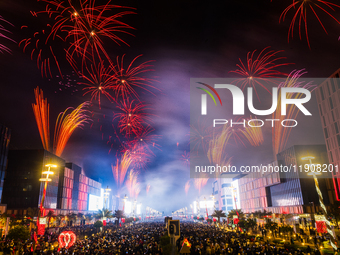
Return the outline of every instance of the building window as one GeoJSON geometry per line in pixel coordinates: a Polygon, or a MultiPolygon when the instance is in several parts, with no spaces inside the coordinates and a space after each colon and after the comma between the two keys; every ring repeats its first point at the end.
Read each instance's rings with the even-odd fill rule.
{"type": "Polygon", "coordinates": [[[334,126],[336,134],[339,133],[338,125],[335,121],[334,126]]]}
{"type": "Polygon", "coordinates": [[[222,183],[222,188],[226,188],[231,187],[231,184],[229,183],[224,183],[223,185],[222,183]]]}
{"type": "Polygon", "coordinates": [[[330,109],[333,109],[334,108],[333,104],[332,99],[330,96],[329,99],[330,109]]]}
{"type": "Polygon", "coordinates": [[[327,128],[324,128],[324,132],[326,140],[329,136],[328,135],[328,133],[327,128]]]}
{"type": "Polygon", "coordinates": [[[331,82],[332,92],[334,93],[336,91],[335,86],[334,80],[335,79],[331,78],[331,82]]]}
{"type": "Polygon", "coordinates": [[[233,199],[226,199],[227,201],[228,206],[229,205],[233,203],[232,200],[233,199]]]}
{"type": "Polygon", "coordinates": [[[320,87],[320,92],[322,100],[324,100],[325,99],[323,89],[324,88],[320,87]]]}
{"type": "Polygon", "coordinates": [[[225,205],[225,200],[223,200],[223,205],[225,205]]]}
{"type": "Polygon", "coordinates": [[[320,103],[319,106],[320,115],[323,115],[322,111],[322,107],[320,103]]]}
{"type": "Polygon", "coordinates": [[[340,135],[338,133],[337,137],[338,145],[340,148],[340,135]]]}
{"type": "Polygon", "coordinates": [[[228,211],[233,210],[233,206],[228,206],[227,209],[228,211]]]}

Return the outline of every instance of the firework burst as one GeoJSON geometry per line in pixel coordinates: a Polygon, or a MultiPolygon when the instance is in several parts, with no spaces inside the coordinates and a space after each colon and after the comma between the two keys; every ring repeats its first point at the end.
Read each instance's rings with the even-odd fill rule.
{"type": "Polygon", "coordinates": [[[133,198],[137,199],[138,195],[140,191],[140,185],[138,181],[138,172],[132,169],[133,170],[130,170],[128,177],[125,184],[129,192],[131,198],[133,198]]]}
{"type": "Polygon", "coordinates": [[[111,164],[113,175],[117,185],[118,195],[120,190],[125,180],[126,175],[131,165],[132,161],[131,157],[129,152],[126,152],[121,156],[120,161],[117,157],[116,165],[111,164]]]}
{"type": "Polygon", "coordinates": [[[184,152],[181,156],[181,160],[182,160],[184,165],[187,166],[191,165],[190,164],[190,152],[188,152],[184,151],[184,152]]]}
{"type": "Polygon", "coordinates": [[[147,184],[146,188],[146,192],[147,196],[150,190],[151,186],[150,184],[147,184]]]}
{"type": "Polygon", "coordinates": [[[36,121],[41,139],[43,146],[45,150],[49,151],[50,147],[49,142],[50,144],[50,140],[49,119],[49,105],[46,98],[44,99],[42,90],[39,91],[39,87],[33,90],[35,94],[36,104],[32,104],[33,109],[36,121]]]}
{"type": "Polygon", "coordinates": [[[83,90],[86,91],[83,95],[90,94],[91,96],[91,101],[96,100],[98,101],[99,109],[101,109],[101,95],[105,96],[110,102],[114,102],[114,97],[110,93],[111,90],[114,83],[114,78],[111,74],[111,68],[105,68],[103,61],[100,61],[98,65],[93,64],[90,68],[86,67],[87,75],[83,74],[82,76],[85,82],[79,82],[80,85],[84,86],[83,90]]]}
{"type": "MultiPolygon", "coordinates": [[[[31,59],[36,61],[37,67],[40,71],[42,77],[48,77],[53,78],[53,70],[55,67],[62,78],[63,76],[61,69],[61,66],[58,59],[52,46],[52,42],[48,40],[49,32],[52,29],[48,23],[45,28],[35,32],[33,36],[29,36],[19,42],[19,47],[22,47],[24,53],[29,51],[31,59]]],[[[55,41],[54,43],[58,43],[61,46],[64,42],[62,38],[58,37],[58,42],[55,41]]],[[[24,31],[28,29],[27,25],[20,28],[24,31]]]]}
{"type": "Polygon", "coordinates": [[[118,123],[118,127],[121,133],[125,134],[125,136],[129,137],[133,134],[137,135],[139,133],[143,130],[145,124],[152,122],[152,119],[150,118],[151,114],[150,114],[145,111],[150,110],[146,105],[141,102],[137,102],[134,100],[131,101],[128,99],[121,102],[117,107],[121,111],[114,114],[114,119],[118,118],[119,119],[118,123]]]}
{"type": "Polygon", "coordinates": [[[196,125],[190,125],[190,143],[192,146],[191,151],[198,151],[202,149],[205,153],[206,152],[208,147],[209,147],[209,142],[212,138],[213,134],[213,130],[212,127],[208,127],[198,120],[195,124],[196,125]]]}
{"type": "MultiPolygon", "coordinates": [[[[5,28],[5,26],[0,24],[0,38],[7,40],[7,41],[11,41],[15,43],[16,42],[7,35],[5,34],[11,34],[11,32],[5,28]]],[[[0,44],[0,53],[6,53],[4,52],[10,53],[12,53],[11,52],[10,48],[1,43],[0,44]]],[[[0,17],[0,21],[6,24],[7,25],[9,25],[14,26],[11,23],[6,20],[1,16],[0,17]]]]}
{"type": "Polygon", "coordinates": [[[255,91],[258,98],[258,96],[256,88],[258,87],[262,88],[271,93],[266,86],[266,82],[268,81],[268,78],[276,78],[286,76],[287,74],[278,70],[280,67],[288,65],[292,63],[281,62],[287,58],[278,56],[283,50],[279,51],[269,50],[270,47],[265,47],[258,55],[256,49],[252,52],[248,52],[246,62],[244,62],[239,58],[240,63],[236,65],[237,69],[229,72],[235,73],[244,77],[246,77],[235,80],[236,84],[240,86],[243,90],[247,87],[252,87],[255,91]]]}
{"type": "Polygon", "coordinates": [[[130,148],[134,148],[134,150],[138,151],[142,151],[151,155],[155,155],[154,154],[152,150],[151,147],[155,148],[160,149],[160,147],[156,142],[160,136],[161,135],[156,135],[151,133],[155,130],[150,126],[147,126],[137,134],[136,134],[135,138],[128,143],[130,148]]]}
{"type": "MultiPolygon", "coordinates": [[[[297,116],[300,111],[295,104],[286,105],[287,109],[286,108],[287,115],[281,115],[281,90],[279,90],[278,97],[277,107],[276,111],[272,114],[272,118],[280,121],[274,121],[274,126],[272,129],[272,139],[273,149],[275,160],[277,154],[281,151],[285,149],[290,133],[292,129],[291,127],[282,127],[281,122],[285,119],[291,119],[295,120],[297,116]]],[[[303,81],[299,80],[302,75],[306,73],[303,69],[301,70],[295,70],[290,73],[286,80],[279,85],[279,88],[285,87],[294,88],[304,88],[312,91],[317,87],[310,82],[307,83],[303,81]]],[[[302,93],[287,93],[286,95],[287,99],[298,99],[305,95],[302,93]]]]}
{"type": "Polygon", "coordinates": [[[194,182],[194,186],[199,192],[200,195],[201,190],[207,183],[209,179],[210,178],[195,178],[194,182]]]}
{"type": "Polygon", "coordinates": [[[73,108],[68,108],[63,112],[59,114],[55,124],[54,141],[53,145],[54,147],[54,154],[60,157],[69,139],[75,130],[75,129],[80,128],[90,121],[88,114],[88,112],[85,108],[89,107],[89,102],[84,102],[75,109],[68,114],[66,113],[73,108]]]}
{"type": "Polygon", "coordinates": [[[190,180],[188,180],[185,185],[185,192],[187,196],[190,186],[190,180]]]}
{"type": "Polygon", "coordinates": [[[139,65],[134,66],[135,62],[138,58],[143,55],[136,56],[129,65],[125,69],[124,64],[124,54],[119,62],[119,57],[117,57],[117,65],[113,66],[114,74],[116,83],[113,88],[115,92],[117,98],[121,97],[124,102],[129,96],[133,96],[138,99],[140,98],[135,89],[141,89],[149,92],[153,94],[149,89],[158,89],[151,84],[156,81],[141,75],[147,72],[153,71],[149,63],[153,61],[147,61],[139,65]]]}
{"type": "Polygon", "coordinates": [[[81,8],[78,12],[73,6],[72,14],[74,17],[75,22],[72,26],[64,25],[61,27],[69,32],[67,38],[72,38],[72,42],[70,46],[67,50],[69,56],[72,60],[76,54],[76,56],[81,56],[83,65],[86,61],[86,59],[92,59],[96,57],[101,60],[103,55],[108,61],[111,61],[104,47],[104,43],[103,39],[105,38],[109,39],[119,45],[122,43],[128,45],[123,39],[116,34],[126,34],[133,35],[125,30],[132,30],[134,28],[121,21],[121,18],[126,15],[135,14],[132,8],[114,5],[109,4],[110,0],[106,5],[96,6],[95,0],[90,0],[88,1],[79,1],[81,4],[81,8]],[[105,14],[110,13],[110,14],[116,9],[121,9],[123,8],[128,10],[119,12],[113,15],[106,16],[105,14]]]}
{"type": "Polygon", "coordinates": [[[295,24],[298,23],[299,38],[302,40],[302,31],[304,28],[307,42],[309,47],[311,49],[308,35],[307,20],[307,12],[310,12],[314,16],[315,16],[325,33],[328,34],[326,29],[320,18],[320,13],[326,14],[333,19],[339,24],[340,24],[339,20],[333,16],[331,12],[335,12],[335,8],[336,9],[340,8],[340,5],[333,3],[329,1],[319,0],[294,0],[282,13],[280,17],[280,22],[285,20],[288,12],[292,10],[295,12],[289,27],[288,34],[288,43],[290,37],[293,38],[295,24]],[[319,14],[316,12],[319,11],[319,14]]]}

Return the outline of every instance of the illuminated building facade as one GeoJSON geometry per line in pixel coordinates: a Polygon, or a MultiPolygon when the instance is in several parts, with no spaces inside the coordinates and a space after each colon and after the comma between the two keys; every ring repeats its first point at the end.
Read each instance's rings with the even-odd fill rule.
{"type": "MultiPolygon", "coordinates": [[[[249,213],[261,210],[268,210],[268,207],[271,203],[271,199],[269,191],[270,186],[276,185],[280,183],[280,177],[279,173],[270,173],[268,172],[264,174],[261,172],[255,172],[257,173],[252,173],[243,178],[239,179],[240,204],[243,212],[249,213]]],[[[267,164],[268,169],[277,166],[277,161],[267,164]]]]}
{"type": "Polygon", "coordinates": [[[43,171],[47,170],[45,165],[51,163],[55,164],[59,167],[53,169],[54,174],[50,176],[52,180],[48,183],[44,205],[45,208],[57,209],[59,178],[60,171],[64,168],[65,164],[64,160],[45,150],[10,150],[8,156],[8,164],[6,176],[3,189],[3,203],[7,204],[7,213],[24,214],[28,207],[35,208],[39,207],[42,198],[44,186],[44,183],[38,180],[43,177],[42,172],[43,171]]]}
{"type": "MultiPolygon", "coordinates": [[[[239,184],[241,201],[241,207],[244,212],[249,213],[261,210],[265,210],[274,213],[282,213],[299,214],[312,212],[312,205],[316,206],[318,212],[319,199],[316,190],[313,178],[307,175],[303,170],[301,172],[299,167],[309,163],[301,158],[309,155],[314,156],[313,163],[324,164],[328,164],[327,151],[325,145],[295,145],[277,154],[277,162],[271,164],[274,166],[286,166],[291,169],[287,172],[281,171],[274,173],[268,173],[264,175],[261,173],[252,173],[239,180],[239,184]],[[296,171],[294,170],[293,166],[297,166],[296,171]]],[[[327,172],[318,177],[320,189],[323,195],[324,204],[328,205],[334,202],[334,191],[330,177],[330,173],[327,172]]]]}
{"type": "Polygon", "coordinates": [[[2,198],[2,194],[4,182],[5,175],[7,167],[9,145],[10,141],[11,133],[10,129],[0,124],[0,199],[2,198]]]}
{"type": "Polygon", "coordinates": [[[21,215],[25,214],[29,207],[34,208],[39,207],[43,192],[44,187],[44,183],[39,181],[39,178],[42,178],[42,171],[47,170],[45,164],[52,163],[58,166],[56,168],[50,169],[55,173],[49,177],[53,180],[48,183],[44,205],[45,211],[52,210],[57,214],[66,214],[70,212],[84,212],[88,211],[90,194],[100,197],[102,191],[100,183],[87,177],[81,167],[71,163],[67,163],[59,157],[45,150],[14,150],[9,152],[8,159],[8,165],[3,192],[3,203],[7,203],[7,212],[21,215]]]}
{"type": "MultiPolygon", "coordinates": [[[[86,176],[82,168],[74,163],[66,163],[65,166],[60,175],[60,181],[58,197],[58,209],[64,210],[61,213],[71,212],[69,211],[76,212],[74,211],[82,212],[90,210],[90,196],[101,197],[101,183],[98,182],[86,176]]],[[[97,210],[102,208],[96,208],[97,210]]]]}
{"type": "Polygon", "coordinates": [[[230,174],[221,174],[221,175],[217,180],[212,183],[212,194],[214,195],[215,207],[215,208],[219,210],[223,210],[225,212],[235,209],[235,203],[234,201],[237,196],[238,195],[234,193],[233,189],[234,189],[233,185],[235,185],[232,178],[231,178],[230,174]]]}
{"type": "MultiPolygon", "coordinates": [[[[336,166],[340,167],[340,100],[340,84],[339,79],[340,69],[339,69],[334,73],[325,81],[317,87],[316,92],[316,96],[325,140],[327,149],[328,158],[330,163],[336,166]]],[[[336,199],[340,200],[340,171],[333,171],[332,178],[333,176],[333,183],[335,191],[336,199]]]]}

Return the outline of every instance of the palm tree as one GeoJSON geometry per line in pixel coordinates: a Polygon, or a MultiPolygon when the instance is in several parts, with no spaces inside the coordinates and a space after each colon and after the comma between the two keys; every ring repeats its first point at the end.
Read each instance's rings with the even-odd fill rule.
{"type": "Polygon", "coordinates": [[[95,216],[96,219],[108,218],[112,218],[112,211],[109,210],[105,208],[104,207],[101,211],[100,208],[95,216]]]}
{"type": "Polygon", "coordinates": [[[85,220],[89,222],[93,219],[93,214],[88,213],[88,214],[85,215],[85,220]]]}
{"type": "Polygon", "coordinates": [[[228,218],[233,218],[234,215],[238,215],[239,220],[240,219],[244,218],[244,214],[241,209],[233,210],[235,209],[231,210],[230,210],[228,214],[228,218]]]}
{"type": "Polygon", "coordinates": [[[66,216],[62,214],[58,214],[56,217],[56,218],[58,222],[58,226],[60,226],[61,222],[61,220],[66,216]]]}
{"type": "MultiPolygon", "coordinates": [[[[78,213],[77,215],[77,219],[80,219],[80,221],[83,219],[85,218],[84,214],[82,213],[78,213]]],[[[80,222],[79,226],[81,223],[82,222],[80,222]]]]}
{"type": "Polygon", "coordinates": [[[49,210],[46,216],[48,219],[48,227],[49,229],[50,219],[55,217],[56,217],[56,216],[53,210],[49,210]]]}
{"type": "Polygon", "coordinates": [[[29,217],[31,217],[33,220],[33,218],[38,216],[39,212],[39,208],[38,207],[34,207],[34,208],[29,207],[27,210],[26,216],[29,217]]]}
{"type": "Polygon", "coordinates": [[[68,215],[67,213],[68,222],[72,222],[72,224],[70,223],[67,225],[71,224],[69,225],[73,225],[73,223],[76,219],[77,218],[77,214],[76,214],[72,212],[71,211],[68,215]]]}
{"type": "Polygon", "coordinates": [[[213,214],[210,216],[215,217],[219,218],[218,219],[218,223],[220,226],[220,218],[225,217],[226,217],[226,214],[221,210],[215,210],[213,214]]]}
{"type": "Polygon", "coordinates": [[[123,210],[115,210],[115,214],[114,212],[113,217],[117,218],[118,220],[116,222],[118,227],[119,219],[124,218],[125,218],[125,216],[123,210]]]}

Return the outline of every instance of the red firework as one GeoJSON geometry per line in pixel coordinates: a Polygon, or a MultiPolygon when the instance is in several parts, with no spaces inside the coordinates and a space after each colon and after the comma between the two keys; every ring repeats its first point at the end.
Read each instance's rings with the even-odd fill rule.
{"type": "Polygon", "coordinates": [[[190,164],[190,152],[187,153],[185,150],[181,157],[181,161],[182,160],[184,165],[187,166],[191,165],[190,164]]]}
{"type": "Polygon", "coordinates": [[[287,13],[292,9],[295,13],[290,24],[288,32],[288,43],[289,41],[290,35],[292,39],[293,37],[295,24],[298,18],[299,37],[301,41],[302,37],[301,34],[304,27],[307,42],[310,49],[310,44],[308,35],[307,22],[307,11],[311,12],[316,18],[325,32],[327,34],[328,34],[326,29],[323,24],[317,12],[318,9],[320,13],[326,14],[336,21],[339,25],[340,24],[339,20],[334,17],[331,13],[331,11],[335,12],[335,8],[340,8],[340,5],[335,4],[329,1],[319,0],[293,0],[293,3],[288,6],[282,13],[280,17],[280,22],[285,20],[287,13]]]}
{"type": "Polygon", "coordinates": [[[142,89],[149,92],[153,94],[149,89],[157,89],[152,84],[155,80],[142,76],[140,76],[146,72],[153,71],[149,63],[153,61],[147,61],[139,65],[134,66],[135,61],[143,55],[136,56],[129,65],[124,69],[124,54],[119,62],[119,57],[117,57],[117,65],[113,67],[116,83],[113,88],[116,94],[116,98],[121,97],[124,101],[131,95],[138,99],[139,99],[139,95],[137,93],[135,89],[137,88],[142,89]]]}
{"type": "Polygon", "coordinates": [[[130,14],[135,14],[135,12],[130,10],[133,8],[113,5],[109,5],[110,1],[105,5],[97,6],[95,4],[95,0],[79,1],[81,7],[78,12],[72,5],[72,14],[75,16],[73,25],[64,25],[59,29],[65,29],[69,32],[67,38],[72,38],[72,42],[67,51],[70,57],[73,59],[75,55],[82,57],[83,65],[86,58],[94,58],[95,54],[100,60],[104,55],[110,62],[110,59],[104,47],[103,39],[107,38],[119,45],[122,43],[128,45],[124,40],[117,35],[122,33],[131,35],[133,35],[125,30],[134,28],[119,20],[124,16],[130,14]],[[105,16],[105,14],[109,13],[111,14],[113,10],[118,8],[124,8],[129,10],[119,12],[113,15],[105,16]]]}
{"type": "Polygon", "coordinates": [[[155,130],[150,126],[148,126],[144,128],[140,132],[136,134],[135,138],[131,141],[129,143],[130,146],[138,151],[139,150],[141,150],[149,154],[154,155],[154,154],[151,149],[151,147],[158,148],[160,147],[156,142],[160,136],[161,135],[156,135],[151,133],[155,130]]]}
{"type": "Polygon", "coordinates": [[[145,146],[142,146],[138,144],[134,144],[131,148],[125,148],[124,152],[125,151],[127,151],[131,154],[130,155],[132,162],[132,166],[133,164],[134,168],[141,169],[145,169],[147,168],[147,164],[151,161],[151,157],[154,155],[150,154],[150,153],[145,146]]]}
{"type": "Polygon", "coordinates": [[[83,76],[84,82],[80,82],[78,83],[86,87],[82,89],[87,91],[82,95],[91,94],[91,102],[98,99],[99,109],[101,109],[101,95],[104,95],[110,102],[114,101],[114,97],[108,92],[111,90],[114,83],[114,78],[111,73],[111,68],[105,68],[103,62],[104,61],[100,61],[97,67],[95,64],[91,65],[91,68],[86,68],[88,74],[83,76]]]}
{"type": "Polygon", "coordinates": [[[242,87],[243,91],[245,87],[253,87],[257,95],[256,87],[259,86],[271,93],[265,85],[264,82],[266,82],[268,78],[276,78],[289,75],[286,73],[282,72],[277,69],[292,63],[281,62],[280,64],[279,62],[284,60],[287,58],[276,56],[280,53],[285,51],[281,50],[279,51],[269,50],[270,47],[266,47],[258,54],[256,54],[256,50],[247,53],[247,59],[245,63],[239,58],[240,63],[236,65],[237,69],[229,72],[238,74],[246,78],[237,79],[236,82],[238,84],[242,87]]]}
{"type": "Polygon", "coordinates": [[[149,110],[142,102],[137,102],[134,100],[131,101],[128,99],[121,102],[122,103],[116,107],[122,111],[118,113],[114,113],[114,119],[119,117],[118,126],[120,130],[120,133],[125,133],[125,136],[129,136],[133,134],[137,134],[143,130],[144,124],[147,124],[148,122],[152,122],[152,120],[149,113],[144,111],[149,110]]]}
{"type": "MultiPolygon", "coordinates": [[[[117,34],[121,33],[130,34],[124,29],[133,28],[119,20],[124,16],[135,12],[129,10],[112,14],[113,10],[124,8],[132,8],[114,5],[110,4],[110,1],[103,5],[97,5],[95,0],[79,0],[75,1],[67,0],[63,1],[57,0],[40,0],[46,3],[46,7],[44,11],[31,12],[33,16],[37,17],[44,14],[47,16],[49,22],[46,27],[23,40],[19,43],[24,45],[24,51],[30,44],[31,58],[36,57],[38,66],[44,77],[48,74],[52,77],[50,64],[55,63],[61,75],[62,75],[58,61],[55,52],[52,48],[52,45],[64,45],[62,49],[65,54],[65,58],[76,71],[77,69],[77,63],[75,57],[81,57],[83,67],[86,59],[94,59],[96,54],[99,58],[103,55],[109,59],[107,54],[103,46],[102,38],[109,38],[118,44],[125,43],[117,34]],[[56,43],[55,39],[60,39],[60,42],[56,43]]],[[[21,28],[27,28],[26,25],[21,28]]]]}
{"type": "Polygon", "coordinates": [[[203,124],[198,120],[195,124],[196,125],[190,125],[190,141],[191,147],[192,145],[191,151],[197,150],[197,151],[201,149],[204,151],[202,152],[207,152],[207,150],[209,146],[209,142],[212,138],[213,134],[213,130],[212,127],[207,127],[207,126],[203,124]]]}
{"type": "MultiPolygon", "coordinates": [[[[15,43],[15,41],[5,34],[11,34],[11,32],[4,27],[4,26],[0,24],[0,38],[2,38],[11,41],[15,43]]],[[[5,53],[3,52],[11,53],[11,51],[8,47],[1,43],[0,44],[0,53],[5,53]]],[[[6,21],[1,15],[0,17],[0,21],[1,21],[9,25],[13,26],[10,22],[6,21]]]]}
{"type": "MultiPolygon", "coordinates": [[[[60,75],[63,77],[60,65],[58,59],[52,46],[51,40],[48,40],[49,34],[50,29],[51,31],[51,27],[48,23],[45,28],[41,30],[34,33],[32,37],[28,37],[24,39],[19,42],[19,47],[23,47],[23,52],[30,52],[31,60],[36,60],[37,66],[41,73],[42,77],[53,77],[52,72],[52,68],[57,68],[60,75]]],[[[58,37],[58,46],[62,45],[65,41],[60,37],[58,37]]],[[[20,28],[24,31],[28,29],[27,25],[20,28]]],[[[54,40],[54,45],[56,42],[54,40]]]]}

